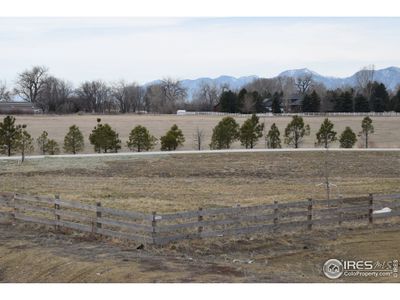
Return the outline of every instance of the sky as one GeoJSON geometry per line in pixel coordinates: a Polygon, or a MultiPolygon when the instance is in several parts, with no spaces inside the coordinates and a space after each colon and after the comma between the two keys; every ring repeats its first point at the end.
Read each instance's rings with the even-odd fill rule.
{"type": "Polygon", "coordinates": [[[10,85],[14,84],[17,74],[34,65],[43,65],[48,67],[51,74],[69,81],[76,85],[83,81],[99,79],[110,81],[124,80],[142,84],[150,81],[168,77],[179,79],[193,79],[201,77],[217,77],[221,75],[240,76],[257,75],[263,77],[272,77],[287,69],[308,68],[322,75],[340,77],[350,76],[364,66],[374,64],[376,69],[392,66],[400,66],[400,18],[283,18],[273,17],[259,18],[255,17],[225,18],[143,18],[0,18],[0,79],[10,85]]]}

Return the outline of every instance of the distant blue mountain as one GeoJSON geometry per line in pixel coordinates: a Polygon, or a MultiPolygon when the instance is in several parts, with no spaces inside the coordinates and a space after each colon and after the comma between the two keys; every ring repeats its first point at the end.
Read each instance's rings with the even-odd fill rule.
{"type": "MultiPolygon", "coordinates": [[[[353,75],[349,77],[342,78],[325,76],[319,74],[306,68],[302,69],[287,70],[281,73],[277,76],[284,77],[290,77],[297,78],[302,77],[307,75],[311,75],[314,81],[324,84],[328,89],[333,89],[348,86],[355,86],[357,81],[356,78],[358,72],[353,75]]],[[[385,84],[386,87],[391,90],[395,90],[400,83],[400,68],[396,67],[390,67],[385,69],[375,70],[374,75],[374,80],[385,84]]]]}
{"type": "MultiPolygon", "coordinates": [[[[193,96],[203,83],[219,86],[227,86],[231,89],[236,90],[240,89],[260,77],[255,75],[239,77],[239,78],[224,75],[216,78],[210,78],[206,77],[195,79],[187,79],[181,80],[183,87],[187,88],[188,95],[188,99],[191,100],[193,96]]],[[[356,85],[356,79],[357,73],[349,77],[340,78],[338,77],[324,76],[306,68],[301,69],[297,69],[282,71],[277,77],[286,77],[299,78],[307,75],[311,75],[313,80],[317,82],[325,85],[327,89],[334,89],[348,86],[352,87],[356,85]]],[[[374,80],[385,84],[388,89],[395,90],[400,83],[400,68],[396,67],[390,67],[374,71],[374,80]]],[[[146,85],[154,84],[160,82],[160,80],[156,80],[148,83],[146,85]]]]}

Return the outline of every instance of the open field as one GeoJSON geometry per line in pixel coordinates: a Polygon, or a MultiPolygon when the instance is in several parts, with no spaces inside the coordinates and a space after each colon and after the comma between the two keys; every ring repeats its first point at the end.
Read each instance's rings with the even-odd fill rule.
{"type": "MultiPolygon", "coordinates": [[[[140,124],[147,127],[153,135],[159,139],[175,123],[182,129],[186,139],[183,149],[189,150],[193,148],[193,135],[197,127],[204,130],[206,139],[205,148],[208,148],[210,141],[213,127],[222,119],[222,116],[203,116],[151,115],[138,115],[129,114],[125,115],[16,115],[18,123],[28,125],[28,130],[35,139],[40,135],[43,130],[47,130],[50,137],[54,139],[61,145],[69,126],[75,124],[80,127],[84,134],[86,147],[84,152],[89,153],[94,151],[88,140],[89,135],[91,131],[96,124],[96,119],[101,118],[103,122],[107,122],[118,132],[123,143],[123,147],[122,151],[127,151],[126,144],[130,130],[135,126],[140,124]]],[[[375,132],[371,137],[371,147],[389,148],[400,147],[400,132],[398,129],[400,125],[400,117],[373,117],[375,132]]],[[[360,131],[362,117],[344,116],[329,118],[335,123],[335,130],[340,134],[346,126],[350,126],[356,133],[360,131]]],[[[315,135],[325,117],[305,117],[305,122],[311,126],[311,135],[305,138],[303,147],[314,147],[315,139],[315,135]]],[[[266,124],[267,130],[275,122],[283,135],[284,129],[291,119],[290,117],[267,117],[260,120],[266,124]]],[[[265,148],[265,142],[261,139],[256,148],[265,148]]],[[[242,124],[246,118],[240,117],[235,117],[239,124],[242,124]]],[[[233,148],[240,148],[240,142],[233,144],[233,148]]],[[[160,144],[156,144],[156,151],[160,148],[160,144]]],[[[359,140],[357,147],[362,146],[359,140]]],[[[339,147],[336,143],[333,147],[339,147]]],[[[4,117],[0,115],[0,120],[4,117]]]]}
{"type": "MultiPolygon", "coordinates": [[[[100,200],[105,206],[147,212],[167,212],[196,209],[200,206],[204,208],[225,206],[270,203],[274,200],[285,201],[324,197],[325,193],[324,188],[315,186],[323,181],[325,152],[270,152],[268,153],[229,153],[165,155],[138,157],[123,156],[113,157],[69,158],[48,158],[36,160],[28,160],[20,166],[17,161],[0,161],[0,184],[2,191],[17,192],[25,194],[48,195],[60,194],[62,198],[93,203],[100,200]]],[[[341,195],[346,197],[364,195],[371,193],[400,193],[400,152],[351,152],[330,152],[328,156],[331,181],[338,186],[332,190],[333,197],[341,195]]]]}
{"type": "MultiPolygon", "coordinates": [[[[108,239],[99,241],[94,238],[72,233],[61,234],[42,229],[32,224],[12,226],[8,223],[0,226],[0,281],[5,282],[329,282],[321,273],[323,263],[329,258],[388,260],[399,258],[399,227],[378,225],[373,228],[362,228],[340,232],[336,230],[305,232],[294,235],[286,234],[278,237],[259,235],[254,238],[197,240],[174,243],[160,248],[147,245],[144,250],[136,250],[137,244],[108,239]]],[[[324,197],[324,189],[315,185],[323,181],[323,165],[325,152],[270,152],[266,153],[228,153],[167,155],[138,157],[47,158],[27,161],[21,165],[14,161],[0,161],[0,190],[28,194],[48,195],[61,194],[61,198],[92,203],[100,200],[105,206],[147,212],[168,212],[195,209],[199,207],[214,207],[270,203],[274,200],[285,201],[324,197]]],[[[371,193],[400,193],[400,152],[329,152],[331,179],[339,188],[333,190],[333,195],[356,196],[371,193]]],[[[340,282],[351,281],[398,282],[398,278],[340,278],[340,282]]]]}

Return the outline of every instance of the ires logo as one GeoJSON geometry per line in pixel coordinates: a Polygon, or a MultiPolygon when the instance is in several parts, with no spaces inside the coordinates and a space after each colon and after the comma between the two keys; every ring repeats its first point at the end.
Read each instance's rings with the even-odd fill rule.
{"type": "Polygon", "coordinates": [[[342,261],[344,269],[345,270],[373,270],[374,266],[374,265],[373,261],[362,261],[364,260],[354,261],[350,260],[348,261],[342,261]]]}
{"type": "Polygon", "coordinates": [[[337,279],[341,277],[388,277],[392,276],[398,278],[398,260],[381,261],[365,260],[347,260],[329,259],[324,263],[323,268],[323,272],[326,277],[330,279],[337,279]]]}

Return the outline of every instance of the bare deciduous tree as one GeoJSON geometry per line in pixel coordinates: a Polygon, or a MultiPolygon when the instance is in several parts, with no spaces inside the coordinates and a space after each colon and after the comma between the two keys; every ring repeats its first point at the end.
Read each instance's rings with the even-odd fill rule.
{"type": "Polygon", "coordinates": [[[197,127],[195,132],[193,136],[194,146],[195,149],[201,151],[203,147],[205,136],[204,131],[201,129],[200,129],[197,127]]]}
{"type": "Polygon", "coordinates": [[[121,81],[113,86],[112,90],[112,94],[116,101],[118,105],[119,109],[121,113],[134,112],[143,110],[143,90],[140,86],[135,83],[127,84],[123,81],[121,81]]]}
{"type": "Polygon", "coordinates": [[[165,97],[165,100],[171,103],[179,103],[184,101],[187,95],[187,91],[186,90],[182,85],[180,81],[170,78],[166,78],[161,81],[161,87],[165,97]]]}
{"type": "Polygon", "coordinates": [[[211,84],[203,82],[198,89],[195,94],[192,103],[199,108],[197,110],[212,111],[214,107],[218,102],[220,94],[220,90],[219,89],[215,84],[211,84]]]}
{"type": "Polygon", "coordinates": [[[296,78],[295,83],[297,90],[299,94],[304,95],[308,93],[310,91],[313,84],[312,75],[307,75],[300,77],[296,78]]]}
{"type": "Polygon", "coordinates": [[[356,82],[358,91],[362,93],[368,98],[369,98],[371,94],[372,82],[374,81],[374,77],[375,69],[374,65],[368,65],[370,66],[363,67],[360,71],[356,73],[356,82]]]}
{"type": "Polygon", "coordinates": [[[52,76],[48,76],[44,81],[43,85],[42,90],[37,99],[36,104],[45,112],[64,112],[67,106],[71,100],[70,98],[73,91],[72,84],[70,83],[52,76]]]}
{"type": "Polygon", "coordinates": [[[247,93],[244,97],[242,108],[242,111],[245,113],[252,113],[256,111],[255,106],[255,102],[253,97],[252,94],[247,93]]]}
{"type": "Polygon", "coordinates": [[[0,102],[7,102],[11,100],[11,95],[9,91],[5,82],[0,81],[0,102]]]}
{"type": "Polygon", "coordinates": [[[42,91],[48,76],[48,69],[43,66],[34,66],[31,70],[27,70],[19,74],[16,83],[16,88],[14,89],[15,93],[19,95],[22,99],[29,102],[36,103],[42,91]]]}
{"type": "Polygon", "coordinates": [[[82,104],[88,112],[103,112],[107,109],[111,109],[111,105],[113,101],[110,94],[110,88],[102,81],[99,80],[95,81],[88,81],[83,83],[76,92],[80,99],[83,103],[82,104]]]}

